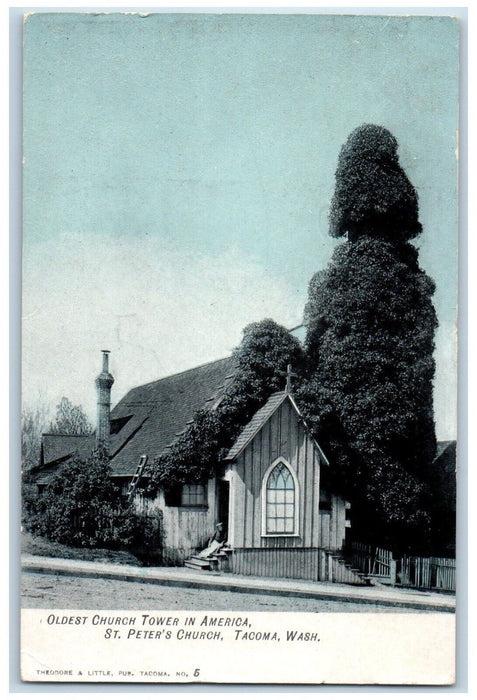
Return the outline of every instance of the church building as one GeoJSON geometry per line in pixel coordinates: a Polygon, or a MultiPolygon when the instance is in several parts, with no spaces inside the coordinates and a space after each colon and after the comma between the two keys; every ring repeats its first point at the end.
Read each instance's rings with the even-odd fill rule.
{"type": "MultiPolygon", "coordinates": [[[[110,410],[111,388],[114,380],[108,369],[108,351],[103,351],[103,368],[96,380],[98,400],[98,417],[96,433],[89,439],[109,450],[112,476],[120,485],[124,494],[134,499],[138,508],[162,511],[162,556],[164,563],[225,570],[240,574],[362,583],[361,579],[339,558],[349,524],[349,504],[342,497],[323,488],[323,477],[332,466],[307,427],[294,399],[289,372],[283,391],[272,394],[242,430],[214,475],[205,482],[184,484],[168,491],[159,490],[154,499],[144,497],[136,490],[145,464],[166,452],[185,431],[199,409],[215,410],[234,380],[234,361],[230,356],[132,389],[110,410]],[[206,547],[219,522],[226,544],[217,554],[202,561],[198,553],[206,547]]],[[[43,438],[42,463],[37,470],[37,483],[44,483],[75,451],[75,436],[49,436],[43,438]],[[47,458],[54,455],[54,464],[47,458]]],[[[77,446],[84,451],[85,435],[77,446]]]]}

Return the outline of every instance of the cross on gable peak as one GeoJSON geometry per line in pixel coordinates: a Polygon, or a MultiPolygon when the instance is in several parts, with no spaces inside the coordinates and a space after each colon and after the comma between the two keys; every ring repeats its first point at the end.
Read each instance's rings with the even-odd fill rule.
{"type": "Polygon", "coordinates": [[[287,393],[291,393],[292,385],[292,378],[296,378],[298,375],[292,371],[292,366],[290,363],[287,365],[287,369],[286,372],[282,371],[278,372],[281,374],[285,376],[286,376],[286,381],[285,392],[287,393]]]}

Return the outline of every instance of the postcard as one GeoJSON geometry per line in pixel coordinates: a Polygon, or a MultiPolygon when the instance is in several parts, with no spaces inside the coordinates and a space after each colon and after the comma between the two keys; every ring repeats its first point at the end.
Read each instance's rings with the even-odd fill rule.
{"type": "Polygon", "coordinates": [[[92,12],[32,12],[24,16],[22,371],[22,529],[21,678],[31,683],[227,683],[451,685],[455,682],[456,466],[459,41],[458,19],[439,15],[344,15],[336,13],[92,12]]]}

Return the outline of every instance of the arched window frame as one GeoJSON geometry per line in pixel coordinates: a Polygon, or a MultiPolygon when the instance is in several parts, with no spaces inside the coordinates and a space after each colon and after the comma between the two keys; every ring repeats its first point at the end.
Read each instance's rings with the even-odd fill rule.
{"type": "Polygon", "coordinates": [[[283,457],[279,457],[269,466],[264,475],[262,481],[261,497],[262,511],[262,537],[297,537],[299,534],[299,516],[300,494],[298,479],[294,470],[287,460],[283,457]],[[294,517],[294,531],[291,533],[271,533],[267,532],[267,486],[269,477],[274,468],[281,463],[289,470],[292,477],[294,485],[295,500],[294,517]]]}

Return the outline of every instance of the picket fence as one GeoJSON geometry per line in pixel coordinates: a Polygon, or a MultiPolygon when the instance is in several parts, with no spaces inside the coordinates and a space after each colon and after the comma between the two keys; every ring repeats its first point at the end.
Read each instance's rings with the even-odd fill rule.
{"type": "Polygon", "coordinates": [[[421,589],[438,590],[451,592],[456,590],[456,559],[435,557],[424,557],[410,556],[394,557],[392,552],[379,547],[354,541],[349,548],[347,554],[353,566],[368,575],[373,576],[393,585],[398,585],[421,589]]]}
{"type": "Polygon", "coordinates": [[[398,573],[401,585],[419,588],[447,591],[456,591],[456,566],[455,559],[432,557],[427,558],[410,556],[405,556],[400,559],[399,574],[398,573]]]}

